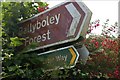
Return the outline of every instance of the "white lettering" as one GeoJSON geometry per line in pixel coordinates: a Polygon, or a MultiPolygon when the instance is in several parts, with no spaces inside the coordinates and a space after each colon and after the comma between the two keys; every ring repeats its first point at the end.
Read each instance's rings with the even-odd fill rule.
{"type": "Polygon", "coordinates": [[[46,20],[43,20],[42,23],[42,27],[45,27],[46,25],[46,20]]]}
{"type": "Polygon", "coordinates": [[[43,41],[43,42],[47,40],[48,40],[52,39],[50,37],[50,31],[48,30],[47,32],[41,35],[36,36],[32,38],[28,37],[25,38],[25,44],[24,45],[26,46],[34,42],[39,42],[43,41]]]}
{"type": "Polygon", "coordinates": [[[47,34],[47,39],[50,40],[50,31],[48,29],[47,34]]]}
{"type": "Polygon", "coordinates": [[[37,29],[40,29],[41,27],[41,23],[37,21],[37,29]]]}
{"type": "Polygon", "coordinates": [[[40,29],[40,28],[44,28],[45,26],[48,26],[53,24],[58,24],[60,20],[60,16],[61,14],[57,14],[49,18],[49,16],[46,17],[44,20],[38,21],[37,19],[36,23],[29,23],[29,24],[28,23],[27,24],[24,24],[24,26],[22,26],[22,28],[20,29],[21,34],[24,31],[25,34],[28,33],[28,32],[35,33],[36,30],[40,29]],[[21,30],[21,29],[23,29],[21,30]],[[24,30],[22,31],[22,30],[24,30]]]}
{"type": "Polygon", "coordinates": [[[29,43],[30,44],[34,41],[33,38],[30,38],[29,43]]]}
{"type": "Polygon", "coordinates": [[[41,38],[40,34],[39,36],[38,34],[37,42],[40,42],[41,38]]]}
{"type": "Polygon", "coordinates": [[[50,19],[50,24],[53,24],[55,19],[56,18],[52,17],[50,19]]]}
{"type": "Polygon", "coordinates": [[[30,28],[28,32],[32,32],[33,30],[31,25],[30,23],[29,28],[30,28]]]}
{"type": "Polygon", "coordinates": [[[58,24],[59,23],[60,15],[59,13],[57,17],[57,15],[55,15],[56,23],[54,24],[58,24]]]}
{"type": "Polygon", "coordinates": [[[49,26],[49,22],[48,17],[47,15],[47,26],[49,26]]]}
{"type": "Polygon", "coordinates": [[[42,41],[45,41],[46,39],[46,34],[43,34],[42,37],[43,38],[42,41]]]}
{"type": "Polygon", "coordinates": [[[58,55],[60,56],[56,56],[56,61],[65,61],[66,63],[67,59],[67,55],[63,56],[65,55],[58,55]]]}
{"type": "Polygon", "coordinates": [[[29,39],[29,37],[26,37],[25,42],[25,47],[27,45],[28,41],[27,39],[29,39]]]}

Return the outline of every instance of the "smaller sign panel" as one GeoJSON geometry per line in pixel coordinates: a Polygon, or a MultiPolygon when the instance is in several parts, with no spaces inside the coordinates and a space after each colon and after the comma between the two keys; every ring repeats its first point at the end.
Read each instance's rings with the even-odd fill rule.
{"type": "Polygon", "coordinates": [[[50,51],[43,53],[38,54],[40,59],[41,59],[42,62],[42,66],[44,66],[40,68],[43,68],[45,70],[51,70],[56,69],[69,68],[74,67],[78,59],[79,55],[77,51],[74,46],[68,46],[70,47],[66,47],[55,50],[50,51]]]}

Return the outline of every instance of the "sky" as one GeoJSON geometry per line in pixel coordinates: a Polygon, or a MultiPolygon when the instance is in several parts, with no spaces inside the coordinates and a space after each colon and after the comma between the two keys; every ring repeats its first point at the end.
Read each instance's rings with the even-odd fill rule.
{"type": "MultiPolygon", "coordinates": [[[[94,21],[98,19],[100,20],[100,24],[103,24],[108,18],[109,20],[110,25],[112,25],[116,22],[118,22],[118,4],[119,0],[88,0],[90,1],[86,0],[77,0],[80,1],[84,2],[87,7],[92,11],[92,16],[91,21],[94,21]]],[[[50,8],[61,3],[65,1],[66,0],[56,0],[58,1],[52,0],[42,0],[48,3],[50,8]]],[[[98,29],[93,31],[92,33],[99,34],[100,34],[102,29],[103,28],[98,28],[98,29]],[[99,33],[98,32],[99,30],[99,33]]]]}
{"type": "MultiPolygon", "coordinates": [[[[113,22],[118,21],[118,1],[120,0],[103,0],[105,1],[101,0],[92,0],[86,1],[88,0],[82,0],[82,2],[84,2],[88,8],[92,11],[93,14],[91,20],[101,19],[104,20],[109,19],[113,21],[113,22]]],[[[65,1],[66,0],[57,0],[59,1],[51,0],[42,0],[45,1],[49,4],[49,7],[52,7],[61,3],[65,1]]]]}
{"type": "MultiPolygon", "coordinates": [[[[91,20],[92,21],[97,20],[95,19],[100,19],[101,24],[103,24],[106,20],[107,19],[111,20],[109,21],[110,25],[112,25],[116,22],[118,22],[118,0],[111,0],[107,1],[109,0],[101,1],[103,0],[97,1],[91,0],[93,1],[83,1],[88,7],[92,12],[93,14],[91,20]]],[[[100,34],[102,31],[100,31],[102,28],[99,27],[97,31],[96,29],[95,31],[94,29],[93,33],[99,34],[98,31],[99,29],[100,34]]]]}

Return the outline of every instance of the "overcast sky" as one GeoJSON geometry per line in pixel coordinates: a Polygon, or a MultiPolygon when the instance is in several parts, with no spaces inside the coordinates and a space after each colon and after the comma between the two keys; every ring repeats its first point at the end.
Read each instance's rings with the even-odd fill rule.
{"type": "MultiPolygon", "coordinates": [[[[88,1],[86,0],[82,0],[82,3],[83,1],[86,5],[92,12],[93,13],[91,21],[92,20],[100,19],[101,21],[105,21],[106,19],[110,19],[110,21],[114,22],[118,21],[118,0],[103,0],[105,1],[101,0],[96,0],[98,1],[94,0],[90,0],[88,1]]],[[[42,0],[48,2],[49,3],[49,7],[52,7],[58,4],[59,4],[65,0],[57,0],[59,1],[51,0],[42,0]]]]}

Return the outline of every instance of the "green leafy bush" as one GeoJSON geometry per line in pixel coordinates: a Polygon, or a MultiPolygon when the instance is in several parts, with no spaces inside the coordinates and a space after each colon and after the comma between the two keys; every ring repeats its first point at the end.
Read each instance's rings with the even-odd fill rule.
{"type": "MultiPolygon", "coordinates": [[[[16,79],[16,80],[24,78],[29,79],[36,79],[40,76],[42,75],[42,70],[37,68],[37,64],[41,64],[40,61],[40,60],[37,55],[37,54],[33,53],[31,54],[32,53],[27,54],[29,53],[24,54],[18,51],[17,51],[16,47],[22,45],[22,40],[24,40],[24,39],[17,36],[18,31],[18,27],[17,24],[21,21],[31,17],[40,12],[37,10],[39,5],[37,1],[37,3],[33,2],[2,2],[2,28],[0,28],[1,29],[2,29],[2,61],[2,72],[1,74],[3,79],[11,80],[16,79]],[[37,6],[34,4],[38,4],[37,6]]],[[[40,2],[40,3],[45,4],[47,3],[40,2]]]]}

